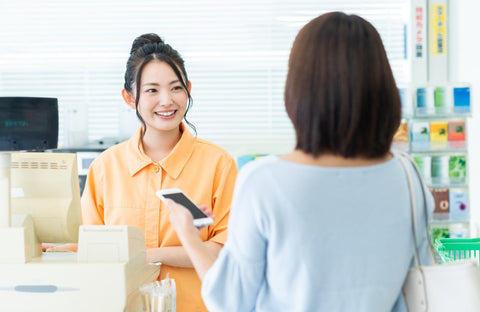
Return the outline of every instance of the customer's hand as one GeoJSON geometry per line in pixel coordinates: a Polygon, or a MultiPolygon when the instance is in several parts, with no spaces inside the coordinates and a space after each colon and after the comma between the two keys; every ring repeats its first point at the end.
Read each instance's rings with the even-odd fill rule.
{"type": "MultiPolygon", "coordinates": [[[[170,211],[170,221],[180,240],[183,242],[186,236],[191,235],[198,235],[200,229],[193,225],[193,217],[190,211],[182,205],[181,205],[170,199],[166,199],[165,203],[167,207],[170,211]]],[[[214,218],[211,210],[207,209],[207,206],[203,205],[198,207],[206,214],[212,218],[214,218]]]]}
{"type": "MultiPolygon", "coordinates": [[[[164,202],[166,206],[170,211],[170,221],[179,238],[199,277],[202,280],[206,273],[211,267],[217,257],[221,247],[218,243],[208,241],[204,242],[199,235],[199,230],[193,223],[194,218],[188,209],[170,199],[166,199],[164,202]],[[214,254],[211,250],[215,250],[214,254]]],[[[199,208],[210,217],[213,218],[212,211],[208,210],[204,205],[199,208]]]]}

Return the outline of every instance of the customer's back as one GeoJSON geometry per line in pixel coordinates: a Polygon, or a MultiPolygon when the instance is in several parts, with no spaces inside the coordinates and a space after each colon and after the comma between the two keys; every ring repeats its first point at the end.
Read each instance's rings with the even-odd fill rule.
{"type": "MultiPolygon", "coordinates": [[[[236,255],[248,269],[242,278],[243,288],[257,292],[256,311],[390,311],[400,298],[396,311],[405,311],[401,295],[401,286],[413,259],[413,244],[407,184],[403,168],[397,156],[380,164],[356,167],[335,167],[319,166],[296,163],[272,156],[248,164],[240,173],[231,214],[229,239],[222,253],[236,255]]],[[[421,243],[424,263],[428,262],[428,252],[423,224],[424,213],[422,209],[417,216],[420,226],[417,231],[421,243]]],[[[214,266],[213,276],[235,276],[236,271],[214,266]]],[[[223,284],[216,281],[215,290],[224,289],[228,293],[232,288],[232,281],[226,277],[223,284]]],[[[419,183],[415,181],[418,208],[423,205],[419,183]]],[[[246,301],[245,294],[235,304],[241,305],[246,301]]],[[[434,204],[429,196],[429,206],[434,204]]]]}
{"type": "MultiPolygon", "coordinates": [[[[401,290],[402,285],[413,259],[413,241],[409,197],[405,172],[397,156],[390,153],[393,136],[400,123],[401,107],[399,95],[380,36],[372,25],[358,16],[334,12],[322,15],[305,25],[296,38],[291,51],[285,91],[286,110],[295,128],[297,144],[292,153],[279,157],[271,156],[246,165],[241,171],[236,183],[229,226],[229,237],[216,262],[203,279],[202,295],[210,311],[402,311],[406,311],[401,290]]],[[[423,209],[419,209],[417,234],[423,260],[428,261],[428,253],[423,209]]],[[[423,206],[422,189],[417,178],[414,182],[418,208],[423,206]]],[[[433,199],[426,190],[429,211],[433,206],[433,199]]]]}

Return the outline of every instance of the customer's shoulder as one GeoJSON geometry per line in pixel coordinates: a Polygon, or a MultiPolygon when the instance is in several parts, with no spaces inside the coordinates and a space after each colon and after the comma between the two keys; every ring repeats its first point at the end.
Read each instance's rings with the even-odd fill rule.
{"type": "Polygon", "coordinates": [[[243,176],[247,177],[257,176],[261,176],[268,172],[269,172],[279,169],[280,164],[278,156],[271,155],[267,156],[261,157],[247,163],[241,168],[240,172],[243,176]]]}

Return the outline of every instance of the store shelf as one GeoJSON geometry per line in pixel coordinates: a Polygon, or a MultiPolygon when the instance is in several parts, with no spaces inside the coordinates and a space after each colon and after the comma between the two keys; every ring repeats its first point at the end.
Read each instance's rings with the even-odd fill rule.
{"type": "Polygon", "coordinates": [[[459,220],[443,219],[440,218],[436,220],[434,215],[433,218],[429,221],[430,225],[441,225],[460,224],[468,224],[471,222],[468,220],[459,220]]]}
{"type": "Polygon", "coordinates": [[[429,84],[410,86],[408,90],[403,90],[402,105],[402,123],[395,136],[392,148],[407,152],[413,157],[421,175],[433,195],[435,202],[435,210],[430,223],[431,230],[435,229],[435,235],[432,231],[432,237],[464,237],[469,235],[470,217],[468,164],[469,164],[468,152],[467,121],[471,117],[470,96],[470,85],[463,83],[447,83],[434,85],[429,84]]]}

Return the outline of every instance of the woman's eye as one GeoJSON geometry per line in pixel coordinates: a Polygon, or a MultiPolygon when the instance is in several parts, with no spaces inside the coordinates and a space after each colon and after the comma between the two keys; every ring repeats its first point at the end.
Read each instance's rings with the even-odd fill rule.
{"type": "Polygon", "coordinates": [[[150,89],[146,90],[146,93],[153,93],[157,91],[156,89],[150,89]]]}
{"type": "Polygon", "coordinates": [[[175,86],[171,89],[174,91],[178,91],[183,90],[183,87],[181,86],[175,86]]]}

